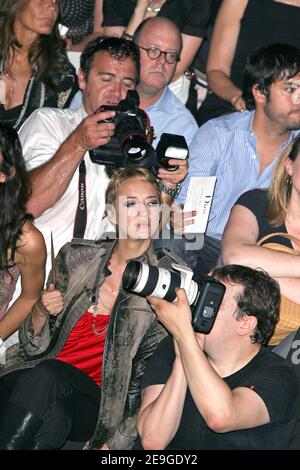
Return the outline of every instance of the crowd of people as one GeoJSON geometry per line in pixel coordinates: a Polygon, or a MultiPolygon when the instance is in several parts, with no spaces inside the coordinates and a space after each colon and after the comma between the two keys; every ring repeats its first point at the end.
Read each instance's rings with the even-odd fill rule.
{"type": "Polygon", "coordinates": [[[131,1],[3,0],[0,9],[0,450],[59,450],[72,440],[82,449],[115,450],[141,449],[152,450],[267,450],[300,448],[298,368],[273,351],[300,328],[300,167],[300,2],[296,0],[231,0],[213,1],[137,0],[131,1]],[[196,203],[190,211],[183,210],[192,180],[208,176],[217,177],[206,232],[188,236],[189,229],[201,215],[196,203]],[[210,43],[206,70],[209,90],[205,101],[193,115],[181,91],[189,82],[202,44],[210,43]],[[164,139],[182,137],[189,154],[185,159],[176,143],[161,156],[164,139]],[[69,60],[68,51],[80,51],[80,66],[77,71],[69,60]],[[113,156],[114,163],[100,164],[93,159],[96,151],[107,161],[113,156]],[[126,159],[116,164],[119,153],[126,159]],[[212,13],[219,8],[215,21],[212,13]]]}

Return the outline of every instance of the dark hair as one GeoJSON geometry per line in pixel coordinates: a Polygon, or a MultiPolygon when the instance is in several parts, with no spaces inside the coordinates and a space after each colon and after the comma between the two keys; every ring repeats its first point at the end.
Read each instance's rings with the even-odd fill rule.
{"type": "Polygon", "coordinates": [[[88,43],[81,55],[80,60],[80,67],[83,72],[85,80],[88,78],[88,75],[92,67],[95,54],[102,51],[109,53],[111,56],[119,61],[123,61],[129,58],[134,62],[136,70],[136,84],[138,84],[140,77],[140,56],[138,47],[132,42],[123,38],[103,36],[99,36],[88,43]]]}
{"type": "Polygon", "coordinates": [[[227,265],[219,268],[215,268],[211,274],[214,278],[227,283],[239,284],[244,286],[244,290],[236,299],[238,309],[236,313],[236,319],[240,321],[245,315],[254,316],[257,320],[257,325],[254,333],[250,336],[252,343],[266,344],[273,333],[277,322],[279,318],[280,298],[280,291],[278,283],[264,271],[260,269],[256,270],[245,266],[237,265],[227,265]]]}
{"type": "Polygon", "coordinates": [[[256,48],[247,58],[244,72],[243,93],[243,97],[246,103],[248,109],[255,109],[255,103],[252,91],[253,86],[257,85],[260,91],[268,96],[271,84],[278,80],[288,79],[300,72],[300,49],[291,45],[283,44],[277,43],[279,44],[272,44],[265,47],[256,48]]]}
{"type": "Polygon", "coordinates": [[[30,189],[29,182],[22,153],[21,145],[17,133],[12,127],[0,123],[0,171],[6,175],[7,179],[5,183],[0,183],[0,268],[7,267],[9,261],[7,250],[10,248],[14,249],[15,244],[20,234],[20,230],[26,211],[26,204],[30,194],[30,189]]]}
{"type": "MultiPolygon", "coordinates": [[[[29,52],[29,61],[33,70],[35,69],[36,77],[44,83],[50,92],[56,90],[56,86],[51,76],[50,72],[54,72],[63,73],[67,64],[67,59],[62,61],[66,46],[65,42],[60,38],[58,28],[60,20],[60,13],[57,19],[53,26],[51,33],[48,35],[40,35],[39,39],[34,43],[29,52]]],[[[4,67],[8,62],[10,53],[13,52],[21,46],[17,40],[14,29],[14,25],[16,17],[22,10],[27,0],[1,0],[0,31],[0,61],[2,61],[4,67]]],[[[70,70],[72,69],[70,64],[70,70]]]]}

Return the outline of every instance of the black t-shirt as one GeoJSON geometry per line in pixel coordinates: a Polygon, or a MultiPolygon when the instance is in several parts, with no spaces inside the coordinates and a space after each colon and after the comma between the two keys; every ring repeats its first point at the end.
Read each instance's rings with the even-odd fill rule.
{"type": "MultiPolygon", "coordinates": [[[[235,204],[241,205],[249,209],[254,215],[256,217],[259,228],[259,235],[257,240],[259,240],[266,235],[273,233],[279,232],[283,233],[287,233],[287,230],[285,224],[280,224],[282,225],[276,227],[269,224],[267,220],[266,214],[267,206],[267,191],[260,189],[255,189],[246,192],[237,200],[235,204]]],[[[279,236],[275,236],[270,238],[261,244],[268,243],[279,243],[288,247],[293,248],[291,243],[288,239],[279,236]]]]}
{"type": "Polygon", "coordinates": [[[241,27],[235,50],[231,71],[231,79],[238,87],[242,88],[243,84],[243,73],[247,57],[255,48],[268,45],[274,43],[282,43],[299,47],[300,39],[300,8],[297,6],[289,5],[280,1],[270,0],[248,0],[247,5],[241,23],[241,27]]]}
{"type": "MultiPolygon", "coordinates": [[[[253,389],[263,400],[268,410],[270,417],[270,423],[259,427],[223,433],[216,433],[209,428],[201,416],[193,401],[191,394],[187,391],[181,422],[178,430],[175,436],[166,449],[205,450],[209,449],[238,450],[263,450],[287,449],[290,438],[294,429],[297,417],[297,383],[295,374],[290,365],[283,359],[266,348],[262,348],[254,358],[244,367],[239,371],[223,379],[231,389],[241,386],[253,389]]],[[[149,361],[142,382],[142,388],[156,384],[164,384],[170,376],[175,355],[172,336],[168,336],[161,342],[149,361]]]]}
{"type": "MultiPolygon", "coordinates": [[[[206,34],[206,30],[211,16],[211,8],[212,0],[167,0],[163,5],[157,15],[168,18],[176,24],[182,33],[203,38],[206,34]]],[[[104,17],[103,26],[127,26],[134,11],[137,1],[135,0],[104,0],[103,10],[104,12],[104,17]]]]}

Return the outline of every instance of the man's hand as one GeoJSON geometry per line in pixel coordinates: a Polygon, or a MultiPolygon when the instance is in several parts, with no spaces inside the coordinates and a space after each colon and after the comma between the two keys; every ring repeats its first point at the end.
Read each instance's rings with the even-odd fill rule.
{"type": "Polygon", "coordinates": [[[176,289],[177,301],[176,303],[171,303],[161,299],[152,296],[148,296],[147,299],[158,319],[167,329],[177,341],[185,333],[194,334],[191,322],[192,319],[191,312],[186,294],[184,289],[176,289]]]}
{"type": "Polygon", "coordinates": [[[78,143],[84,152],[106,144],[109,142],[115,131],[115,124],[111,122],[104,122],[104,120],[109,120],[115,116],[115,111],[104,111],[88,116],[80,123],[76,129],[73,134],[77,134],[78,143]]]}
{"type": "Polygon", "coordinates": [[[54,286],[55,285],[51,284],[47,287],[47,289],[42,292],[41,297],[41,302],[43,306],[46,310],[49,315],[56,316],[62,311],[64,307],[64,303],[63,298],[61,293],[57,288],[56,290],[54,286]]]}
{"type": "Polygon", "coordinates": [[[197,211],[193,210],[194,211],[184,211],[182,207],[182,206],[174,204],[173,204],[171,208],[172,210],[170,216],[170,224],[173,229],[175,234],[178,235],[183,235],[186,227],[194,223],[194,218],[197,214],[197,211]]]}
{"type": "Polygon", "coordinates": [[[158,174],[158,178],[160,178],[165,186],[172,188],[175,188],[177,183],[181,183],[187,175],[188,173],[188,164],[187,160],[174,159],[170,159],[169,162],[170,165],[178,166],[178,169],[173,171],[167,170],[163,168],[159,168],[158,174]]]}

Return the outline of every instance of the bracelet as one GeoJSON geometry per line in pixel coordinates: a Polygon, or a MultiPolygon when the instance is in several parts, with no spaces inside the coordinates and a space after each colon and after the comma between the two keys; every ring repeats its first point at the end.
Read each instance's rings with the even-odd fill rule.
{"type": "Polygon", "coordinates": [[[132,41],[133,40],[133,36],[131,34],[124,32],[123,31],[122,38],[124,39],[132,41]]]}
{"type": "Polygon", "coordinates": [[[175,189],[169,188],[171,187],[166,186],[158,179],[157,181],[159,189],[164,192],[170,196],[174,199],[178,196],[179,193],[181,188],[181,184],[179,183],[176,184],[176,188],[175,189]]]}

